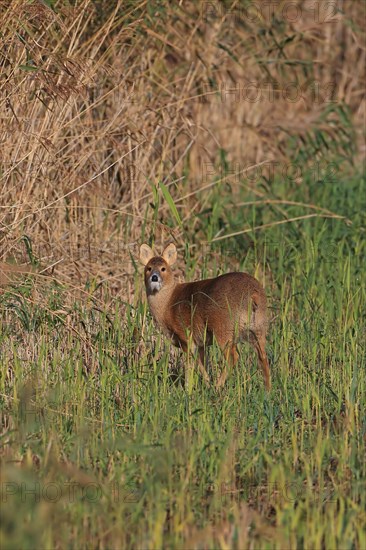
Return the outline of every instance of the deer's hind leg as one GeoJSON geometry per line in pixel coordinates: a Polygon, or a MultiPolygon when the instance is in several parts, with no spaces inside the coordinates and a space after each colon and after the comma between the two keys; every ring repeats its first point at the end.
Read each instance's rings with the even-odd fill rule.
{"type": "Polygon", "coordinates": [[[199,363],[199,368],[204,380],[205,384],[210,387],[210,378],[208,373],[205,367],[206,359],[205,347],[201,345],[198,349],[200,362],[199,363]]]}
{"type": "Polygon", "coordinates": [[[256,349],[260,365],[263,373],[265,385],[267,390],[270,391],[271,387],[271,378],[268,359],[265,349],[266,337],[264,333],[252,333],[251,342],[256,349]]]}
{"type": "Polygon", "coordinates": [[[230,368],[234,366],[237,362],[239,357],[236,344],[231,343],[227,343],[223,350],[224,355],[225,359],[225,365],[216,383],[216,389],[222,388],[226,381],[230,368]]]}

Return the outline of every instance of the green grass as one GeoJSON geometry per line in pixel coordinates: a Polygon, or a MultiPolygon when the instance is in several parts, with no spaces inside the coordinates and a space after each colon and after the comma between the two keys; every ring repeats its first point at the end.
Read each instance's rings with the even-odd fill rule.
{"type": "MultiPolygon", "coordinates": [[[[365,182],[359,175],[340,172],[331,183],[304,177],[302,186],[275,179],[271,188],[272,198],[312,202],[346,217],[352,224],[342,219],[311,218],[213,243],[203,262],[199,247],[186,250],[187,274],[200,267],[204,276],[233,267],[253,273],[258,266],[265,275],[272,316],[268,345],[273,381],[272,393],[266,394],[253,350],[242,345],[240,363],[220,393],[203,385],[198,372],[194,374],[193,391],[188,395],[184,385],[184,358],[174,351],[153,325],[143,300],[130,305],[114,299],[105,291],[103,302],[89,296],[70,302],[68,288],[50,283],[36,300],[30,282],[6,291],[1,297],[4,314],[0,334],[2,371],[0,385],[2,416],[2,548],[282,548],[365,549],[366,464],[365,379],[366,302],[364,278],[365,260],[365,182]]],[[[213,193],[212,207],[221,210],[200,219],[200,229],[212,238],[222,226],[227,234],[237,229],[269,223],[275,207],[266,205],[236,208],[230,193],[219,203],[213,193]]],[[[304,208],[293,206],[286,211],[290,218],[303,214],[304,208]]],[[[220,368],[220,356],[214,348],[212,354],[215,372],[220,368]]],[[[134,285],[142,291],[142,275],[136,272],[134,285]]],[[[251,200],[243,190],[243,200],[251,200]]]]}

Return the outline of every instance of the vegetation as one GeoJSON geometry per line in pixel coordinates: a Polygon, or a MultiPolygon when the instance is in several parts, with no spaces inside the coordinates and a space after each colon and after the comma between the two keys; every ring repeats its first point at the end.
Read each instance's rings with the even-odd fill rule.
{"type": "MultiPolygon", "coordinates": [[[[366,187],[363,173],[365,60],[362,1],[317,4],[317,10],[299,0],[297,13],[284,11],[287,3],[275,3],[270,13],[254,2],[141,2],[67,1],[21,2],[1,3],[1,121],[1,261],[0,269],[1,547],[5,549],[64,548],[315,548],[360,550],[366,546],[366,415],[366,291],[364,286],[366,187]],[[266,393],[252,348],[242,345],[240,363],[221,391],[206,387],[196,369],[190,392],[184,386],[185,358],[155,329],[146,307],[141,270],[137,262],[139,243],[148,241],[160,251],[169,240],[177,244],[181,257],[176,273],[190,280],[239,269],[256,275],[267,289],[272,319],[268,347],[274,389],[266,393]]],[[[222,366],[218,348],[211,351],[213,378],[222,366]]]]}

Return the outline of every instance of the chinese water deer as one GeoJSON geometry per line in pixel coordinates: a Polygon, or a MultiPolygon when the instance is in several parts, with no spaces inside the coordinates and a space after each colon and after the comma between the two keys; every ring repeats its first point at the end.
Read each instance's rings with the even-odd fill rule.
{"type": "Polygon", "coordinates": [[[249,341],[256,349],[267,389],[271,387],[269,366],[265,348],[267,324],[267,310],[265,293],[260,283],[247,273],[233,272],[209,279],[186,283],[178,283],[175,279],[171,267],[176,262],[177,252],[175,244],[169,244],[161,256],[154,255],[153,251],[146,243],[140,246],[140,261],[145,267],[144,271],[146,291],[150,310],[156,322],[175,345],[187,351],[191,341],[198,349],[200,360],[200,369],[207,384],[210,379],[205,369],[205,347],[212,344],[215,339],[226,357],[226,364],[216,384],[218,388],[225,383],[229,365],[234,365],[238,359],[236,344],[240,341],[249,341]]]}

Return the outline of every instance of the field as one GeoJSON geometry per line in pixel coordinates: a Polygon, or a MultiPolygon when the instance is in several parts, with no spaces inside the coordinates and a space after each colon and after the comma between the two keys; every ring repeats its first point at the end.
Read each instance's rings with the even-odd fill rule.
{"type": "MultiPolygon", "coordinates": [[[[1,548],[5,550],[82,548],[119,549],[364,549],[366,545],[366,260],[365,103],[365,32],[360,26],[366,10],[364,2],[291,2],[275,3],[273,13],[263,12],[259,2],[200,2],[17,2],[1,4],[2,119],[0,280],[1,548]],[[205,386],[196,368],[188,387],[184,384],[187,359],[158,332],[148,311],[137,249],[146,241],[160,252],[168,242],[176,243],[180,257],[175,271],[179,279],[194,280],[240,269],[254,275],[264,284],[269,301],[271,321],[267,348],[272,374],[272,391],[266,393],[254,350],[242,344],[239,364],[220,391],[205,386]],[[296,15],[283,9],[297,7],[296,15]]],[[[220,373],[223,360],[216,346],[210,351],[212,380],[220,373]]]]}

